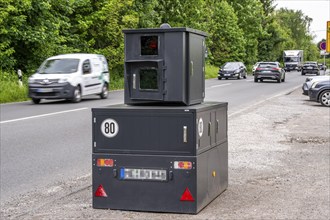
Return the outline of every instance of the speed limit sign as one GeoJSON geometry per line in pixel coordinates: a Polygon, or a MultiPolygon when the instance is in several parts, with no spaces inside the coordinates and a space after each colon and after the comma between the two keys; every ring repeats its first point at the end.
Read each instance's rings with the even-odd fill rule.
{"type": "Polygon", "coordinates": [[[105,137],[111,138],[115,137],[118,133],[119,129],[119,125],[118,124],[114,119],[108,118],[103,121],[100,128],[102,133],[105,137]]]}

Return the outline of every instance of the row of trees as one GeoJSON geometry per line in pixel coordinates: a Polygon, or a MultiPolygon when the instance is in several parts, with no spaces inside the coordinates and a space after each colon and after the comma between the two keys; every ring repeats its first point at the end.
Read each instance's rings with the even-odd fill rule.
{"type": "Polygon", "coordinates": [[[301,49],[305,51],[305,58],[309,60],[316,60],[318,50],[308,29],[312,19],[306,16],[302,12],[285,9],[275,10],[274,0],[154,0],[15,0],[0,0],[0,70],[10,70],[19,68],[31,74],[46,57],[57,54],[78,52],[97,53],[103,54],[107,57],[112,74],[122,75],[123,70],[123,56],[124,42],[122,30],[132,28],[154,28],[163,23],[168,23],[173,27],[188,27],[198,29],[208,33],[207,45],[209,52],[209,62],[214,65],[220,65],[227,61],[240,60],[249,65],[261,60],[276,60],[281,61],[282,51],[288,49],[301,49]]]}

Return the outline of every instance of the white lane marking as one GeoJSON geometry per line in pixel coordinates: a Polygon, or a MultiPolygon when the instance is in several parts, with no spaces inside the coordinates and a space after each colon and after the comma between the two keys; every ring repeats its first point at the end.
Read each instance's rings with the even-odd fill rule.
{"type": "Polygon", "coordinates": [[[225,83],[227,84],[215,85],[210,87],[210,88],[214,88],[219,87],[231,85],[233,83],[225,83]]]}
{"type": "Polygon", "coordinates": [[[254,79],[249,79],[251,80],[246,80],[244,81],[251,82],[249,81],[254,81],[254,79]]]}
{"type": "Polygon", "coordinates": [[[4,121],[0,121],[0,124],[3,124],[13,122],[25,120],[36,118],[50,116],[60,114],[72,112],[84,110],[89,109],[86,107],[84,108],[82,108],[70,110],[57,112],[45,114],[33,116],[21,118],[15,119],[4,121]]]}

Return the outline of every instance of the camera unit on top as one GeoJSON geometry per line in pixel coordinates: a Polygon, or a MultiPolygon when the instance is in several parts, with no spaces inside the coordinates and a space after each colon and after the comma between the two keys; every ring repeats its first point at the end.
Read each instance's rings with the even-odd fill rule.
{"type": "Polygon", "coordinates": [[[167,24],[163,24],[160,28],[136,29],[131,29],[123,30],[125,37],[125,97],[124,102],[131,105],[140,104],[165,104],[190,105],[202,103],[205,95],[205,50],[206,52],[205,38],[207,34],[201,31],[188,28],[172,28],[167,24]]]}

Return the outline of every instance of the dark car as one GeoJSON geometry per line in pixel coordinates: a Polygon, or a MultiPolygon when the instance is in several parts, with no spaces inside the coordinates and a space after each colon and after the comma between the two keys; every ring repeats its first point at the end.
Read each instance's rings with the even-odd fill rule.
{"type": "Polygon", "coordinates": [[[310,100],[314,101],[319,102],[324,106],[330,107],[330,80],[326,80],[322,81],[314,82],[309,90],[309,96],[310,100]]]}
{"type": "Polygon", "coordinates": [[[320,63],[318,64],[319,70],[323,70],[326,71],[327,67],[325,64],[320,63]]]}
{"type": "Polygon", "coordinates": [[[302,67],[301,75],[309,74],[313,74],[320,75],[319,67],[318,66],[317,62],[305,62],[303,66],[302,67]]]}
{"type": "Polygon", "coordinates": [[[285,71],[281,68],[279,63],[277,62],[260,62],[254,74],[254,82],[258,82],[259,79],[261,82],[266,79],[267,80],[275,80],[279,83],[281,82],[285,82],[285,71]]]}
{"type": "Polygon", "coordinates": [[[246,79],[247,73],[247,71],[245,65],[241,62],[227,62],[221,67],[220,68],[218,74],[218,79],[220,80],[223,78],[227,78],[225,79],[231,78],[235,78],[239,79],[242,77],[246,79]]]}

